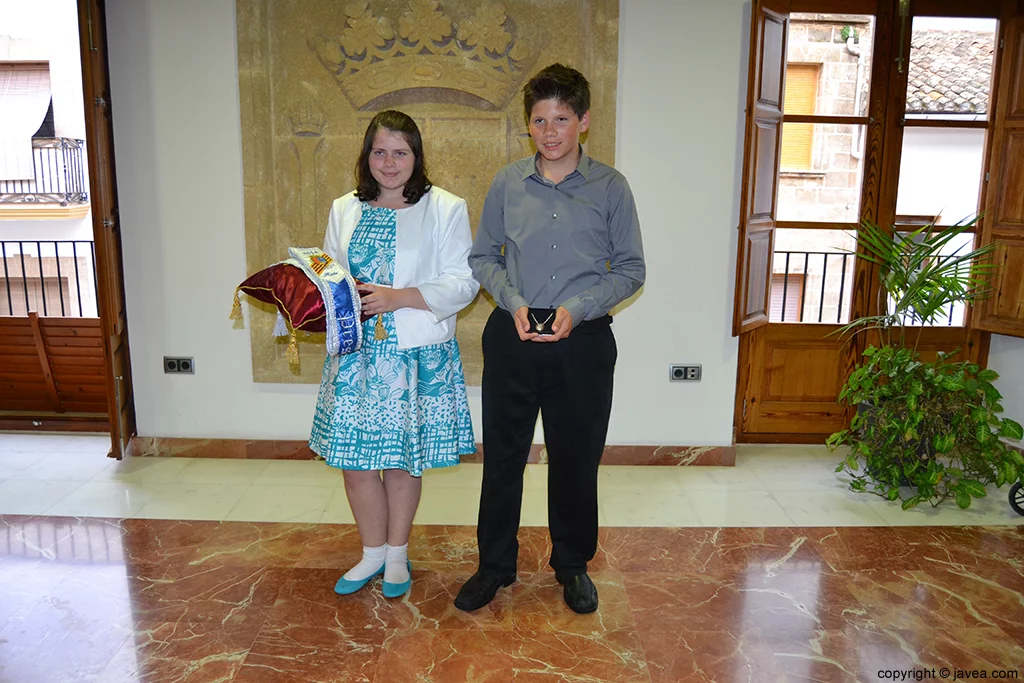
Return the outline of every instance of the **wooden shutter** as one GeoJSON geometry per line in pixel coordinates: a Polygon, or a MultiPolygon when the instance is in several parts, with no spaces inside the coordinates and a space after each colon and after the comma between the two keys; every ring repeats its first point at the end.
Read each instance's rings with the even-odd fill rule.
{"type": "MultiPolygon", "coordinates": [[[[785,83],[784,114],[814,115],[816,107],[817,87],[820,70],[817,64],[789,64],[786,68],[785,83]]],[[[812,150],[814,125],[807,123],[788,123],[783,125],[782,153],[780,165],[782,169],[809,170],[812,166],[812,150]]]]}
{"type": "Polygon", "coordinates": [[[118,212],[107,55],[105,14],[103,0],[79,0],[79,20],[90,188],[97,269],[98,303],[102,332],[112,448],[109,455],[120,459],[125,453],[136,429],[124,292],[120,226],[118,212]]]}
{"type": "Polygon", "coordinates": [[[996,107],[993,119],[993,141],[989,167],[989,193],[982,229],[982,243],[996,245],[994,260],[998,268],[993,278],[991,295],[975,307],[975,326],[983,330],[1024,338],[1024,2],[1013,3],[1002,23],[1002,47],[998,56],[999,81],[996,92],[996,107]]]}
{"type": "Polygon", "coordinates": [[[751,27],[751,44],[749,62],[743,176],[739,223],[737,278],[734,308],[733,335],[739,335],[767,324],[769,319],[769,302],[781,136],[782,107],[784,90],[789,8],[789,0],[754,0],[751,27]]]}

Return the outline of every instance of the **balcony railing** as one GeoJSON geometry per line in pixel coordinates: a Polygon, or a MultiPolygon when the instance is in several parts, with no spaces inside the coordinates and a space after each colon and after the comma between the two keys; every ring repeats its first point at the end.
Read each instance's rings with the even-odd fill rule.
{"type": "Polygon", "coordinates": [[[0,315],[25,316],[33,310],[43,316],[70,317],[98,317],[98,295],[94,244],[90,241],[34,241],[0,241],[0,261],[2,265],[0,285],[0,315]]]}
{"type": "Polygon", "coordinates": [[[0,180],[0,204],[58,204],[62,206],[87,203],[88,199],[85,187],[85,173],[83,160],[84,140],[64,138],[37,138],[32,140],[34,175],[33,179],[15,180],[0,180]]]}
{"type": "MultiPolygon", "coordinates": [[[[769,321],[773,323],[811,323],[844,324],[849,322],[850,304],[855,258],[853,254],[840,252],[806,251],[776,251],[774,256],[769,321]]],[[[949,307],[932,326],[951,326],[963,324],[965,309],[961,304],[949,307]]],[[[910,326],[923,324],[914,316],[905,316],[901,324],[910,326]]]]}

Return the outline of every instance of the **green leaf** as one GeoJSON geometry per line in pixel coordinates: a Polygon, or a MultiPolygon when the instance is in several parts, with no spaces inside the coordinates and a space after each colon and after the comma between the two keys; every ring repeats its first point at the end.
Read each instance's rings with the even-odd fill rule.
{"type": "Polygon", "coordinates": [[[954,376],[948,376],[944,378],[942,385],[947,391],[958,391],[964,388],[962,379],[954,376]]]}
{"type": "Polygon", "coordinates": [[[922,502],[923,499],[919,496],[914,496],[902,502],[901,508],[904,510],[909,510],[915,507],[922,502]]]}
{"type": "Polygon", "coordinates": [[[960,481],[960,491],[965,493],[974,498],[981,498],[986,496],[987,492],[984,484],[974,479],[964,479],[960,481]]]}
{"type": "Polygon", "coordinates": [[[989,369],[985,369],[978,372],[977,376],[979,380],[990,382],[997,380],[999,377],[998,373],[993,370],[989,369]]]}
{"type": "Polygon", "coordinates": [[[1020,423],[1008,418],[1002,418],[999,430],[1000,436],[1011,439],[1018,440],[1024,439],[1024,429],[1020,423]]]}
{"type": "Polygon", "coordinates": [[[966,493],[962,491],[957,491],[955,498],[956,504],[962,509],[966,509],[970,507],[971,503],[971,497],[966,493]]]}

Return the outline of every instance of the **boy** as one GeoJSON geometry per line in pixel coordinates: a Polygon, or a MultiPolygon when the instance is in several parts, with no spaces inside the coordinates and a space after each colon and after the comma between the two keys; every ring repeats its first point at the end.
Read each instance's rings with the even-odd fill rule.
{"type": "Polygon", "coordinates": [[[461,588],[454,605],[469,612],[490,603],[499,588],[515,581],[524,471],[538,415],[541,410],[548,456],[548,507],[552,549],[550,561],[568,607],[580,614],[596,611],[598,604],[597,590],[586,571],[596,551],[598,526],[597,471],[604,447],[611,406],[616,348],[608,312],[639,289],[646,276],[638,218],[629,185],[618,171],[585,155],[579,141],[590,125],[590,93],[588,81],[574,69],[556,63],[539,72],[524,88],[524,112],[537,155],[512,163],[498,172],[487,195],[477,236],[469,258],[473,273],[498,304],[483,332],[484,367],[482,393],[483,412],[484,472],[478,525],[479,569],[461,588]]]}

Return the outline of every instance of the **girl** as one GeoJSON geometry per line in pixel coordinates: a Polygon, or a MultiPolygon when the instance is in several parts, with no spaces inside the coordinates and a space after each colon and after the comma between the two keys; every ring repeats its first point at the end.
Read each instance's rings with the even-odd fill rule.
{"type": "Polygon", "coordinates": [[[364,546],[362,560],[339,579],[334,592],[344,595],[358,590],[383,573],[383,594],[390,598],[402,596],[411,586],[411,566],[407,558],[408,537],[420,497],[423,469],[458,465],[461,455],[476,451],[458,343],[455,339],[456,314],[473,300],[479,286],[466,262],[472,241],[466,201],[431,184],[426,174],[421,135],[412,118],[394,110],[379,113],[368,126],[356,167],[357,190],[333,201],[323,250],[348,268],[361,285],[363,315],[373,315],[363,323],[363,344],[356,353],[326,358],[309,447],[330,465],[344,470],[345,489],[364,546]]]}

